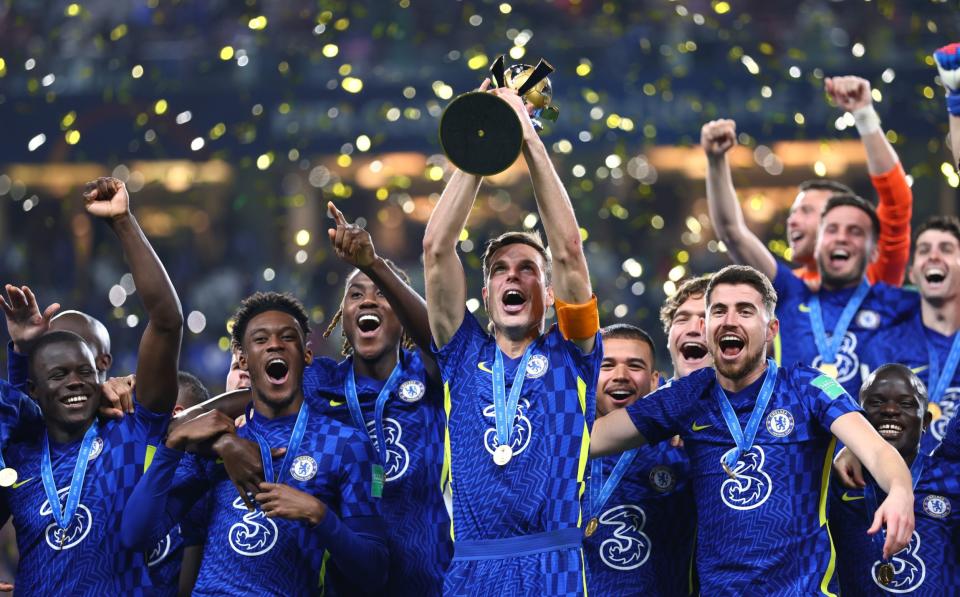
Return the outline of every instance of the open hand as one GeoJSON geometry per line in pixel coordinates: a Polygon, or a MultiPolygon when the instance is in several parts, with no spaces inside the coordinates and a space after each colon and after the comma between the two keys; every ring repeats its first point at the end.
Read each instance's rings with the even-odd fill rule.
{"type": "Polygon", "coordinates": [[[0,305],[6,318],[8,332],[17,352],[23,352],[27,345],[49,330],[50,320],[60,308],[60,303],[53,303],[40,313],[36,298],[28,286],[18,287],[8,284],[5,287],[7,297],[0,296],[0,305]]]}

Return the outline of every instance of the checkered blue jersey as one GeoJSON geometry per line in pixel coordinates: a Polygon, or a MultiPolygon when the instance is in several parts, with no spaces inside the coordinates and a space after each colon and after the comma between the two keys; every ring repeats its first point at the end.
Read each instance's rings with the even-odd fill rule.
{"type": "MultiPolygon", "coordinates": [[[[877,571],[882,562],[882,549],[866,532],[872,523],[873,513],[869,511],[863,489],[848,489],[835,482],[831,487],[829,524],[837,547],[837,568],[842,596],[866,596],[892,594],[938,597],[959,594],[960,584],[957,548],[952,538],[960,517],[960,464],[935,457],[927,457],[914,493],[915,529],[909,544],[890,559],[894,569],[894,580],[884,587],[877,579],[877,571]]],[[[876,487],[877,504],[886,496],[876,487]]]]}
{"type": "MultiPolygon", "coordinates": [[[[588,594],[603,596],[629,595],[676,596],[691,594],[691,560],[696,519],[692,488],[689,481],[690,463],[683,449],[670,446],[669,441],[640,448],[627,473],[599,512],[594,512],[588,496],[593,488],[588,490],[583,499],[585,516],[598,517],[599,524],[596,533],[584,539],[584,548],[587,558],[587,576],[588,594]]],[[[603,469],[602,481],[606,480],[619,459],[620,454],[602,457],[603,469]]],[[[596,482],[591,476],[588,485],[596,482]]]]}
{"type": "Polygon", "coordinates": [[[175,597],[179,592],[179,580],[184,549],[189,546],[202,545],[206,535],[206,521],[207,511],[205,500],[201,499],[191,510],[183,522],[176,525],[146,554],[148,570],[153,588],[151,595],[158,597],[175,597]]]}
{"type": "MultiPolygon", "coordinates": [[[[465,312],[463,322],[450,341],[436,352],[443,379],[448,426],[446,459],[453,497],[453,541],[501,539],[581,526],[580,496],[583,490],[589,449],[589,428],[595,416],[595,388],[603,348],[598,333],[594,350],[586,356],[554,326],[534,341],[511,434],[512,460],[500,467],[491,458],[497,445],[491,375],[497,344],[470,312],[465,312]]],[[[578,549],[505,559],[452,562],[444,584],[444,594],[549,595],[583,593],[584,587],[582,555],[578,549]]],[[[520,358],[512,359],[504,357],[506,387],[509,393],[520,358]]]]}
{"type": "Polygon", "coordinates": [[[928,431],[922,435],[921,453],[930,454],[943,439],[948,425],[960,407],[960,366],[955,372],[943,396],[936,398],[932,396],[933,390],[930,386],[930,363],[928,344],[934,349],[941,371],[945,363],[953,342],[953,336],[945,336],[923,325],[921,316],[918,312],[915,317],[886,331],[884,343],[891,347],[896,347],[898,355],[890,360],[906,365],[925,383],[932,399],[938,403],[941,415],[932,421],[928,431]]]}
{"type": "MultiPolygon", "coordinates": [[[[391,392],[383,411],[383,423],[388,462],[382,463],[386,481],[380,506],[387,526],[390,567],[385,594],[400,596],[407,595],[422,597],[441,594],[444,574],[451,559],[450,518],[444,501],[441,485],[445,423],[441,387],[428,379],[419,350],[403,350],[399,357],[403,372],[391,392]]],[[[328,358],[316,358],[304,373],[304,390],[306,398],[313,408],[349,426],[355,426],[344,397],[345,378],[351,373],[352,361],[351,357],[338,363],[328,358]]],[[[375,447],[374,408],[384,382],[357,375],[356,380],[357,395],[367,426],[365,430],[375,447]]]]}
{"type": "MultiPolygon", "coordinates": [[[[316,529],[304,523],[281,518],[267,518],[261,510],[248,511],[220,463],[188,453],[181,461],[173,482],[173,492],[185,497],[188,502],[208,492],[209,522],[199,574],[194,589],[194,595],[305,595],[322,590],[328,595],[351,594],[349,582],[333,573],[325,574],[328,555],[316,529]]],[[[283,472],[283,483],[314,496],[329,507],[328,515],[324,522],[381,516],[379,499],[374,497],[372,464],[374,459],[369,441],[353,428],[311,411],[303,441],[288,470],[283,472]]],[[[273,449],[287,446],[297,415],[268,420],[255,412],[250,422],[237,430],[238,436],[255,441],[250,431],[255,428],[273,449]]],[[[278,474],[283,458],[275,458],[274,466],[278,474]]],[[[349,579],[361,583],[366,579],[349,579]]]]}
{"type": "MultiPolygon", "coordinates": [[[[841,344],[837,357],[839,374],[837,379],[851,396],[858,397],[860,387],[870,372],[885,363],[899,361],[899,344],[880,341],[886,337],[885,330],[910,320],[919,310],[920,299],[917,292],[893,287],[880,282],[872,285],[858,312],[854,316],[841,344]]],[[[816,368],[822,364],[810,322],[809,300],[813,293],[786,265],[778,262],[776,278],[772,282],[778,295],[776,314],[780,322],[780,332],[775,341],[775,357],[778,363],[786,366],[798,363],[816,368]]],[[[852,288],[834,291],[821,290],[819,294],[826,333],[829,338],[843,309],[856,289],[852,288]]]]}
{"type": "MultiPolygon", "coordinates": [[[[706,368],[671,382],[626,409],[636,427],[646,440],[654,444],[680,434],[691,464],[691,476],[698,521],[695,556],[702,595],[829,595],[837,592],[837,583],[833,573],[834,554],[828,530],[826,504],[835,439],[828,429],[839,416],[859,411],[859,407],[836,381],[807,366],[779,367],[773,392],[751,449],[742,454],[734,468],[737,478],[729,478],[721,466],[721,458],[735,445],[712,391],[717,381],[714,369],[706,368]]],[[[726,394],[743,428],[752,413],[764,376],[740,392],[726,394]]]]}
{"type": "Polygon", "coordinates": [[[41,412],[35,401],[7,381],[0,379],[0,449],[4,448],[12,441],[36,436],[43,428],[43,421],[41,412]]]}
{"type": "MultiPolygon", "coordinates": [[[[100,423],[98,437],[93,443],[78,510],[66,531],[62,552],[59,548],[58,527],[43,487],[40,471],[44,437],[42,432],[32,438],[9,445],[5,453],[7,464],[18,471],[18,482],[6,492],[16,531],[20,562],[15,581],[17,593],[28,595],[85,595],[96,596],[144,593],[151,587],[144,553],[122,548],[119,529],[125,502],[148,464],[165,430],[170,415],[154,413],[137,404],[132,415],[100,423]]],[[[65,505],[81,441],[64,444],[50,443],[53,476],[60,496],[59,508],[65,505]]]]}

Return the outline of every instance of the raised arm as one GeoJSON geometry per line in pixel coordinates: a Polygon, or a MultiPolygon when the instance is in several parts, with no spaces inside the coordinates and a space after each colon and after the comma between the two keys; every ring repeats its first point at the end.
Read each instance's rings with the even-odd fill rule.
{"type": "Polygon", "coordinates": [[[913,495],[910,472],[899,452],[883,439],[859,412],[850,412],[837,418],[830,427],[831,432],[852,451],[868,470],[882,489],[887,493],[887,497],[877,510],[868,533],[873,534],[880,531],[883,525],[887,529],[883,552],[884,558],[888,558],[908,544],[914,528],[913,495]]]}
{"type": "Polygon", "coordinates": [[[874,108],[870,83],[865,79],[853,76],[825,78],[825,89],[828,96],[836,105],[852,114],[865,149],[869,173],[879,199],[877,213],[881,226],[878,237],[879,256],[877,260],[868,266],[867,275],[871,282],[882,281],[899,287],[902,283],[909,260],[910,246],[910,221],[912,213],[912,193],[898,156],[886,137],[874,108]]]}
{"type": "Polygon", "coordinates": [[[646,440],[636,427],[625,409],[616,409],[605,415],[596,419],[591,430],[590,443],[590,456],[595,457],[618,453],[647,444],[646,440]]]}
{"type": "Polygon", "coordinates": [[[718,238],[726,245],[728,254],[735,263],[749,265],[759,270],[772,280],[776,276],[776,260],[764,244],[747,226],[735,190],[727,157],[727,152],[736,145],[736,122],[728,119],[721,119],[707,122],[701,129],[701,145],[707,156],[706,192],[710,217],[718,238]]]}
{"type": "Polygon", "coordinates": [[[940,48],[933,53],[937,66],[941,83],[945,87],[947,94],[946,100],[949,122],[951,147],[955,168],[960,172],[960,43],[954,43],[940,48]]]}
{"type": "Polygon", "coordinates": [[[336,255],[342,260],[352,265],[368,276],[383,294],[398,317],[405,330],[415,342],[420,350],[429,375],[435,380],[439,380],[439,372],[431,348],[431,335],[426,304],[423,298],[398,275],[376,251],[370,234],[362,228],[347,222],[344,215],[329,201],[328,210],[335,222],[336,228],[327,230],[336,255]]]}
{"type": "Polygon", "coordinates": [[[88,191],[84,194],[87,212],[104,219],[119,238],[124,255],[130,267],[137,291],[143,302],[148,319],[139,347],[136,376],[138,384],[137,401],[148,410],[159,413],[170,413],[174,407],[178,391],[177,376],[183,321],[181,306],[174,288],[163,266],[129,208],[129,197],[123,181],[113,178],[100,178],[88,184],[88,191]]]}

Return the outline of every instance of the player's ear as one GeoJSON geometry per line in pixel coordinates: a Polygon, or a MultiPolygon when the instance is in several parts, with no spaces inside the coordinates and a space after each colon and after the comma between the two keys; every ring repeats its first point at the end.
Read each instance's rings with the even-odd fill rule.
{"type": "Polygon", "coordinates": [[[660,372],[654,368],[650,380],[650,385],[649,392],[652,392],[658,389],[659,386],[660,372]]]}
{"type": "Polygon", "coordinates": [[[482,300],[484,307],[485,311],[489,312],[488,303],[488,290],[486,284],[481,289],[482,300]]]}
{"type": "Polygon", "coordinates": [[[99,369],[100,370],[105,372],[109,370],[112,364],[112,355],[108,353],[100,354],[96,359],[96,363],[99,369]]]}
{"type": "Polygon", "coordinates": [[[872,263],[876,262],[879,256],[879,248],[877,240],[875,236],[870,240],[869,252],[867,256],[867,263],[872,263]]]}
{"type": "Polygon", "coordinates": [[[546,287],[546,306],[551,306],[555,304],[555,299],[554,290],[551,284],[546,287]]]}
{"type": "Polygon", "coordinates": [[[304,355],[304,360],[306,365],[311,365],[313,358],[313,354],[312,350],[309,345],[305,348],[304,355]]]}
{"type": "Polygon", "coordinates": [[[932,418],[933,416],[930,410],[926,410],[923,417],[922,422],[922,431],[928,431],[929,427],[932,422],[932,418]]]}
{"type": "Polygon", "coordinates": [[[770,321],[767,327],[766,339],[767,343],[772,342],[779,332],[779,321],[774,315],[770,321]]]}
{"type": "Polygon", "coordinates": [[[244,370],[248,370],[248,365],[246,356],[242,348],[237,351],[238,356],[237,360],[239,367],[244,370]]]}
{"type": "Polygon", "coordinates": [[[173,414],[175,415],[180,412],[186,409],[181,405],[175,405],[173,410],[173,414]]]}

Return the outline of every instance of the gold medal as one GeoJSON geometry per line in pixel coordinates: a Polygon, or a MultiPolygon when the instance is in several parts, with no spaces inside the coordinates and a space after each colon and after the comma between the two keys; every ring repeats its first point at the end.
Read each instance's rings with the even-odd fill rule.
{"type": "Polygon", "coordinates": [[[16,482],[18,478],[18,474],[16,470],[10,467],[6,467],[0,470],[0,487],[10,487],[16,482]]]}
{"type": "MultiPolygon", "coordinates": [[[[932,421],[936,421],[938,419],[942,417],[942,411],[938,404],[932,402],[928,404],[927,410],[931,413],[932,417],[932,421]]],[[[2,478],[0,478],[0,484],[2,484],[2,478]]],[[[0,474],[2,474],[1,470],[0,474]]]]}
{"type": "Polygon", "coordinates": [[[888,562],[884,562],[878,567],[877,574],[877,579],[882,585],[887,586],[893,581],[894,575],[894,569],[892,564],[888,562]]]}
{"type": "Polygon", "coordinates": [[[588,522],[585,528],[585,537],[591,537],[595,533],[598,527],[599,522],[597,518],[593,516],[588,522]]]}
{"type": "Polygon", "coordinates": [[[838,379],[839,371],[837,365],[834,363],[822,363],[818,368],[821,372],[830,377],[834,379],[838,379]]]}
{"type": "Polygon", "coordinates": [[[724,471],[732,480],[737,480],[737,476],[729,467],[723,459],[721,459],[721,464],[724,471]]]}
{"type": "Polygon", "coordinates": [[[507,445],[500,445],[494,450],[493,459],[496,464],[500,466],[504,466],[512,459],[513,453],[511,446],[507,445]]]}

